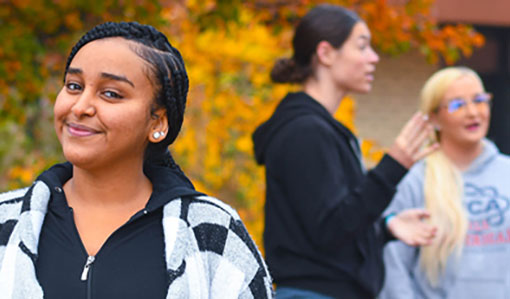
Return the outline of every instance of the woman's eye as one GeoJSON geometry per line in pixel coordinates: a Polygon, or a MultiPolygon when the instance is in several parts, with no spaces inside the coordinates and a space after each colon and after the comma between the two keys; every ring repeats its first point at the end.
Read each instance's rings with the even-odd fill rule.
{"type": "Polygon", "coordinates": [[[449,112],[454,112],[465,106],[465,101],[460,99],[456,99],[458,100],[453,100],[449,102],[448,107],[449,112]]]}
{"type": "Polygon", "coordinates": [[[105,90],[104,95],[109,98],[120,99],[123,97],[117,93],[113,91],[106,91],[105,90]]]}
{"type": "Polygon", "coordinates": [[[66,88],[71,91],[74,91],[81,90],[81,86],[79,84],[71,82],[66,84],[66,88]]]}
{"type": "Polygon", "coordinates": [[[490,95],[486,94],[478,94],[473,100],[473,102],[478,104],[481,103],[489,102],[490,100],[490,95]]]}

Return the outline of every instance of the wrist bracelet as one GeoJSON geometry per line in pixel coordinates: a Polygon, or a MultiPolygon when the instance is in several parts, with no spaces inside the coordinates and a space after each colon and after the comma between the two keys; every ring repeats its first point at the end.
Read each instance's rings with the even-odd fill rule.
{"type": "Polygon", "coordinates": [[[390,222],[397,214],[393,212],[394,213],[391,213],[387,216],[385,218],[385,224],[388,228],[388,226],[390,222]]]}

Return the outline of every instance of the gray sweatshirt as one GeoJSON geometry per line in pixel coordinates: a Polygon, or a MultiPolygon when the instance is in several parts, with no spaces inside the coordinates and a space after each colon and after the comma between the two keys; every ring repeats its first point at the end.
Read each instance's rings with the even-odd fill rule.
{"type": "MultiPolygon", "coordinates": [[[[459,259],[451,257],[447,264],[446,269],[437,287],[431,287],[419,264],[420,248],[410,247],[399,241],[392,242],[386,246],[384,253],[386,276],[384,287],[378,299],[434,299],[438,298],[451,299],[477,299],[484,298],[497,299],[510,298],[510,158],[500,153],[492,142],[484,139],[484,150],[462,174],[464,182],[464,203],[469,219],[469,226],[464,248],[459,259]]],[[[398,186],[398,190],[391,204],[384,213],[397,212],[410,208],[424,208],[423,190],[425,162],[418,162],[410,171],[398,186]]]]}

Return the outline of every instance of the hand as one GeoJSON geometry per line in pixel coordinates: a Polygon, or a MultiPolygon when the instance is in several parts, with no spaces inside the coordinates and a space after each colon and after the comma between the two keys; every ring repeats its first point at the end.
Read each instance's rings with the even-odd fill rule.
{"type": "Polygon", "coordinates": [[[388,153],[395,160],[405,167],[409,169],[413,164],[439,148],[439,144],[437,143],[432,144],[423,148],[422,147],[429,137],[433,132],[433,127],[426,116],[419,112],[417,112],[406,124],[400,132],[388,153]]]}
{"type": "Polygon", "coordinates": [[[437,228],[427,223],[423,220],[430,217],[429,213],[427,211],[420,209],[409,209],[403,211],[395,216],[389,221],[388,226],[389,231],[398,239],[410,246],[422,246],[431,244],[437,232],[437,228]]]}

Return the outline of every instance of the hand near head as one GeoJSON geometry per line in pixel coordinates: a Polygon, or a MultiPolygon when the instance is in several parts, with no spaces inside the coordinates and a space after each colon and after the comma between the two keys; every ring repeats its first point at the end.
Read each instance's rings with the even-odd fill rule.
{"type": "Polygon", "coordinates": [[[392,217],[388,224],[388,230],[398,239],[410,246],[422,246],[431,244],[436,234],[437,228],[422,220],[431,217],[427,211],[420,209],[407,209],[392,217]]]}
{"type": "Polygon", "coordinates": [[[406,168],[410,168],[413,164],[439,148],[439,144],[436,143],[423,147],[428,138],[433,131],[433,128],[427,117],[420,112],[416,112],[413,116],[402,129],[388,153],[389,155],[406,168]]]}

